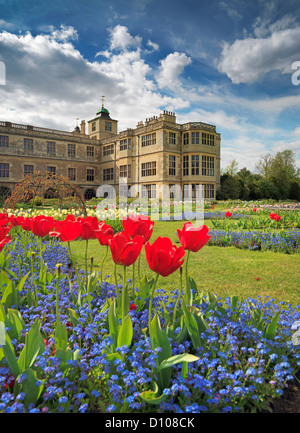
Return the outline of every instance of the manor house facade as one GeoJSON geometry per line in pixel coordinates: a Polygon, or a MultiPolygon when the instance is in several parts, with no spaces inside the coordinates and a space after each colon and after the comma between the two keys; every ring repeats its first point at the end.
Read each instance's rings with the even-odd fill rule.
{"type": "Polygon", "coordinates": [[[220,185],[220,134],[216,132],[216,126],[201,122],[177,123],[175,114],[167,111],[138,123],[136,128],[118,132],[118,121],[111,118],[109,111],[102,105],[95,117],[87,122],[83,121],[71,132],[0,121],[0,195],[7,195],[17,183],[27,175],[39,171],[47,171],[53,174],[65,176],[80,189],[86,200],[99,195],[99,186],[110,185],[114,187],[117,195],[156,198],[161,197],[161,192],[165,186],[175,198],[195,198],[200,188],[203,198],[209,200],[215,198],[217,189],[220,185]]]}

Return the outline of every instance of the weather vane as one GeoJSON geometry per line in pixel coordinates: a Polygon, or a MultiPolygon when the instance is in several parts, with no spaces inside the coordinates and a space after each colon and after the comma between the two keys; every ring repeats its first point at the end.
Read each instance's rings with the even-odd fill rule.
{"type": "Polygon", "coordinates": [[[105,96],[102,96],[102,107],[104,107],[104,100],[105,96]]]}

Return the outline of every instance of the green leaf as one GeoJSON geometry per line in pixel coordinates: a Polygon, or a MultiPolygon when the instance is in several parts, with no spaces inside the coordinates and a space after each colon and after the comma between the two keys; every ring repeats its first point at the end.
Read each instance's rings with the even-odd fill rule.
{"type": "Polygon", "coordinates": [[[9,278],[7,274],[3,271],[1,271],[0,278],[1,283],[1,287],[5,289],[4,290],[1,302],[7,308],[9,308],[14,305],[18,306],[18,299],[17,292],[13,283],[9,278]]]}
{"type": "Polygon", "coordinates": [[[116,303],[116,299],[114,299],[110,306],[108,314],[108,320],[110,337],[112,338],[113,343],[113,347],[116,348],[118,343],[117,343],[120,326],[120,325],[117,313],[116,303]]]}
{"type": "Polygon", "coordinates": [[[25,323],[19,311],[14,309],[8,309],[7,314],[7,318],[6,316],[5,323],[6,327],[10,327],[11,328],[8,332],[10,336],[13,340],[14,337],[18,342],[20,339],[20,334],[22,330],[26,327],[25,323]]]}
{"type": "MultiPolygon", "coordinates": [[[[155,349],[159,347],[162,349],[158,354],[158,366],[166,359],[172,356],[172,351],[171,347],[170,342],[165,332],[162,330],[159,318],[156,313],[151,322],[149,330],[152,349],[155,349]]],[[[162,371],[157,371],[159,389],[162,391],[163,389],[168,387],[171,376],[171,368],[167,368],[162,371]]]]}
{"type": "Polygon", "coordinates": [[[236,296],[231,296],[231,310],[237,309],[239,305],[239,297],[235,295],[236,296]]]}
{"type": "Polygon", "coordinates": [[[141,393],[140,392],[140,396],[146,403],[154,405],[158,405],[162,403],[166,398],[166,395],[163,394],[159,396],[156,396],[156,393],[153,391],[145,391],[141,393]]]}
{"type": "Polygon", "coordinates": [[[125,287],[121,294],[120,298],[120,302],[117,305],[117,310],[120,317],[122,317],[122,312],[123,298],[124,296],[124,310],[126,315],[129,310],[130,306],[130,297],[128,292],[127,285],[125,285],[125,287]]]}
{"type": "Polygon", "coordinates": [[[188,362],[185,362],[185,360],[182,364],[181,376],[185,379],[187,378],[188,374],[188,362]]]}
{"type": "Polygon", "coordinates": [[[128,314],[125,318],[124,322],[120,327],[117,340],[117,347],[121,347],[121,346],[125,345],[128,347],[131,345],[133,336],[133,329],[130,314],[128,314]]]}
{"type": "Polygon", "coordinates": [[[187,284],[184,296],[185,301],[190,307],[193,303],[193,294],[191,288],[191,277],[188,277],[187,282],[187,284]]]}
{"type": "Polygon", "coordinates": [[[68,310],[70,320],[73,326],[74,327],[78,325],[80,323],[78,319],[79,319],[78,316],[74,310],[70,308],[67,308],[67,312],[68,310]]]}
{"type": "Polygon", "coordinates": [[[187,336],[188,330],[187,332],[187,327],[184,320],[184,315],[182,315],[180,319],[180,325],[181,329],[180,331],[174,338],[177,343],[180,344],[184,341],[185,341],[187,336]]]}
{"type": "Polygon", "coordinates": [[[25,282],[30,272],[28,272],[20,281],[17,286],[17,290],[19,291],[23,290],[25,282]]]}
{"type": "Polygon", "coordinates": [[[141,393],[140,392],[140,397],[146,402],[149,404],[158,405],[162,403],[165,399],[166,397],[167,396],[163,394],[159,396],[159,389],[155,381],[154,383],[154,391],[148,390],[141,393]]]}
{"type": "Polygon", "coordinates": [[[60,359],[62,364],[61,368],[67,367],[66,366],[67,361],[73,360],[73,353],[71,349],[64,350],[62,349],[56,349],[55,353],[55,357],[56,357],[60,359]]]}
{"type": "Polygon", "coordinates": [[[28,288],[27,293],[27,297],[26,295],[28,307],[30,307],[36,305],[36,301],[37,302],[31,291],[28,288]]]}
{"type": "Polygon", "coordinates": [[[56,325],[55,332],[55,345],[56,351],[59,350],[66,351],[68,347],[68,336],[66,326],[64,323],[60,323],[60,322],[56,325]]]}
{"type": "Polygon", "coordinates": [[[38,377],[36,371],[29,368],[22,373],[26,375],[26,378],[20,385],[16,379],[16,391],[14,388],[14,392],[18,393],[23,392],[25,393],[24,402],[26,407],[28,407],[30,403],[36,404],[43,390],[45,381],[43,380],[41,384],[37,386],[38,377]]]}
{"type": "Polygon", "coordinates": [[[5,320],[6,315],[2,304],[0,301],[0,322],[4,322],[5,320]]]}
{"type": "Polygon", "coordinates": [[[199,334],[203,333],[204,332],[208,329],[208,325],[204,318],[203,314],[201,313],[200,309],[196,308],[193,308],[193,313],[197,323],[198,327],[199,334]]]}
{"type": "Polygon", "coordinates": [[[37,319],[30,329],[28,333],[25,338],[25,344],[21,353],[18,360],[18,364],[20,368],[21,372],[22,372],[31,367],[35,360],[38,354],[43,352],[45,349],[45,344],[41,335],[40,330],[40,323],[37,319]]]}
{"type": "Polygon", "coordinates": [[[12,373],[15,378],[21,373],[16,357],[14,349],[11,343],[10,338],[8,334],[6,334],[5,339],[5,343],[2,347],[4,354],[10,369],[12,373]]]}
{"type": "Polygon", "coordinates": [[[152,349],[157,349],[155,348],[161,347],[162,349],[158,356],[159,364],[164,360],[172,356],[172,352],[170,342],[165,332],[162,330],[160,322],[159,317],[156,313],[155,315],[151,322],[149,331],[150,333],[150,337],[151,341],[152,349]]]}
{"type": "Polygon", "coordinates": [[[135,301],[137,304],[139,308],[139,310],[142,310],[143,307],[147,298],[149,298],[152,286],[153,286],[154,282],[154,278],[147,280],[145,276],[141,281],[139,288],[140,293],[140,297],[141,299],[135,301]]]}
{"type": "Polygon", "coordinates": [[[182,307],[184,311],[185,318],[185,322],[187,327],[188,332],[191,338],[193,345],[195,349],[199,348],[201,345],[201,341],[199,333],[198,323],[193,315],[187,308],[183,302],[182,307]]]}
{"type": "Polygon", "coordinates": [[[272,339],[273,339],[275,334],[278,321],[280,316],[280,312],[277,312],[270,323],[267,327],[265,333],[264,337],[271,340],[272,339]]]}
{"type": "Polygon", "coordinates": [[[199,358],[199,357],[189,354],[183,353],[185,354],[176,355],[169,358],[165,360],[159,365],[158,370],[161,370],[172,366],[179,363],[185,362],[189,363],[190,362],[194,362],[200,359],[199,358]]]}
{"type": "Polygon", "coordinates": [[[116,359],[121,360],[122,360],[122,358],[120,354],[120,353],[115,352],[113,353],[107,354],[106,357],[109,362],[114,362],[116,359]]]}

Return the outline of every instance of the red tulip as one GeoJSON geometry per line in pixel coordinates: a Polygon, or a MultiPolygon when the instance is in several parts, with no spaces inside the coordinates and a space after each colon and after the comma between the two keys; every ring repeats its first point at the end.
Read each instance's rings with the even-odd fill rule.
{"type": "Polygon", "coordinates": [[[164,277],[169,275],[176,271],[183,264],[184,260],[179,260],[184,256],[185,252],[184,248],[182,247],[177,248],[168,237],[158,237],[151,246],[148,241],[145,245],[146,258],[149,266],[151,270],[164,277]]]}
{"type": "Polygon", "coordinates": [[[111,226],[102,222],[100,222],[98,228],[98,230],[95,230],[95,233],[96,237],[101,245],[108,246],[108,241],[114,236],[114,232],[111,226]]]}
{"type": "Polygon", "coordinates": [[[141,236],[137,236],[131,240],[127,233],[123,231],[124,232],[116,233],[108,242],[112,256],[114,262],[119,265],[128,266],[132,265],[137,259],[140,253],[143,246],[144,238],[141,236]]]}
{"type": "Polygon", "coordinates": [[[82,224],[81,229],[80,237],[85,240],[91,239],[95,239],[96,237],[95,230],[98,230],[99,221],[98,221],[97,217],[92,217],[90,216],[85,218],[79,217],[76,220],[82,224]]]}
{"type": "Polygon", "coordinates": [[[257,208],[253,208],[253,212],[256,212],[257,210],[257,208]]]}
{"type": "Polygon", "coordinates": [[[279,214],[274,213],[270,213],[270,218],[278,222],[279,221],[281,220],[281,216],[277,215],[279,214]]]}
{"type": "Polygon", "coordinates": [[[195,252],[199,251],[203,246],[207,243],[211,236],[208,234],[209,230],[207,226],[205,225],[195,228],[191,222],[186,222],[184,225],[182,230],[177,229],[178,236],[181,244],[184,249],[195,252]]]}
{"type": "Polygon", "coordinates": [[[34,235],[41,237],[45,237],[45,236],[49,235],[49,233],[53,228],[54,222],[52,217],[47,217],[42,215],[38,215],[40,216],[33,217],[31,221],[31,229],[34,235]]]}
{"type": "Polygon", "coordinates": [[[0,213],[0,227],[3,226],[4,226],[11,220],[8,218],[8,214],[6,213],[0,213]]]}
{"type": "Polygon", "coordinates": [[[62,242],[68,242],[72,241],[76,239],[80,236],[81,230],[81,223],[77,221],[73,221],[68,219],[61,221],[54,221],[54,231],[49,233],[50,236],[58,237],[62,242]]]}
{"type": "Polygon", "coordinates": [[[10,242],[12,241],[12,237],[7,235],[10,230],[12,226],[11,225],[7,227],[1,226],[0,227],[0,253],[4,247],[5,244],[10,242]]]}
{"type": "Polygon", "coordinates": [[[70,221],[75,221],[76,219],[74,215],[72,214],[68,214],[66,218],[64,219],[70,221]]]}
{"type": "Polygon", "coordinates": [[[226,218],[228,218],[232,216],[232,213],[230,212],[226,212],[225,215],[226,218]]]}
{"type": "Polygon", "coordinates": [[[139,215],[137,216],[131,215],[130,217],[124,218],[122,222],[124,231],[128,234],[131,239],[132,239],[136,236],[142,236],[144,239],[144,243],[146,243],[150,238],[152,234],[153,230],[154,222],[150,220],[151,219],[147,216],[143,215],[139,215]]]}
{"type": "Polygon", "coordinates": [[[12,226],[15,226],[19,225],[19,224],[17,219],[18,218],[13,215],[11,215],[11,218],[10,216],[9,221],[12,226]]]}
{"type": "Polygon", "coordinates": [[[23,230],[30,231],[31,231],[31,225],[32,217],[28,218],[26,218],[22,216],[17,216],[19,217],[16,217],[14,222],[16,226],[21,226],[23,230]]]}

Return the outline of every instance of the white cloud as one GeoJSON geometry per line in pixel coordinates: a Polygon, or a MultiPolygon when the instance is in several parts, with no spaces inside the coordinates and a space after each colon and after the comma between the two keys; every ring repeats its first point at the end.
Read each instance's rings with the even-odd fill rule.
{"type": "Polygon", "coordinates": [[[129,34],[127,27],[119,25],[118,25],[113,28],[109,29],[110,35],[110,48],[111,50],[118,49],[125,50],[129,47],[133,47],[138,48],[141,46],[142,39],[139,35],[134,37],[129,34]]]}
{"type": "Polygon", "coordinates": [[[220,8],[224,9],[227,12],[228,16],[234,20],[239,20],[243,17],[242,16],[237,10],[232,7],[230,7],[228,3],[223,2],[225,1],[220,1],[219,4],[220,8]]]}
{"type": "MultiPolygon", "coordinates": [[[[219,71],[225,73],[235,84],[242,83],[253,83],[269,72],[274,71],[278,71],[284,74],[291,73],[291,68],[292,64],[295,60],[299,60],[299,53],[300,27],[282,29],[283,24],[284,25],[291,21],[286,20],[286,22],[277,23],[277,26],[274,25],[267,30],[272,33],[265,37],[248,37],[242,40],[237,40],[232,44],[224,43],[220,61],[218,65],[219,71]]],[[[265,28],[260,34],[267,32],[265,28]]]]}
{"type": "Polygon", "coordinates": [[[0,119],[16,122],[72,131],[77,117],[87,120],[93,118],[101,103],[101,96],[106,95],[106,106],[110,110],[112,118],[119,120],[119,131],[129,127],[135,127],[137,122],[160,112],[162,108],[173,110],[189,106],[187,101],[179,96],[171,97],[161,94],[153,78],[154,72],[143,58],[139,39],[131,36],[126,28],[110,33],[111,48],[102,54],[103,58],[93,62],[88,61],[74,45],[78,37],[76,30],[72,28],[62,27],[58,29],[51,28],[49,32],[34,36],[30,33],[16,35],[8,32],[0,32],[0,60],[6,64],[6,86],[0,86],[0,97],[2,102],[0,108],[0,119]],[[121,33],[127,37],[122,42],[118,37],[121,33]],[[116,46],[120,48],[119,52],[115,50],[116,46]]]}
{"type": "Polygon", "coordinates": [[[147,41],[147,46],[151,47],[150,48],[150,52],[158,51],[159,49],[159,45],[157,43],[153,42],[150,40],[147,41]]]}
{"type": "Polygon", "coordinates": [[[158,72],[156,76],[156,80],[160,88],[168,88],[172,90],[177,90],[181,87],[180,83],[178,79],[179,75],[183,72],[184,68],[191,63],[191,58],[184,53],[175,52],[170,54],[164,59],[160,61],[161,65],[158,72]]]}
{"type": "Polygon", "coordinates": [[[65,42],[68,40],[77,40],[78,38],[78,34],[76,29],[73,28],[75,27],[69,26],[65,26],[63,25],[59,28],[61,29],[52,29],[52,33],[51,35],[53,39],[57,41],[61,41],[65,42]]]}

